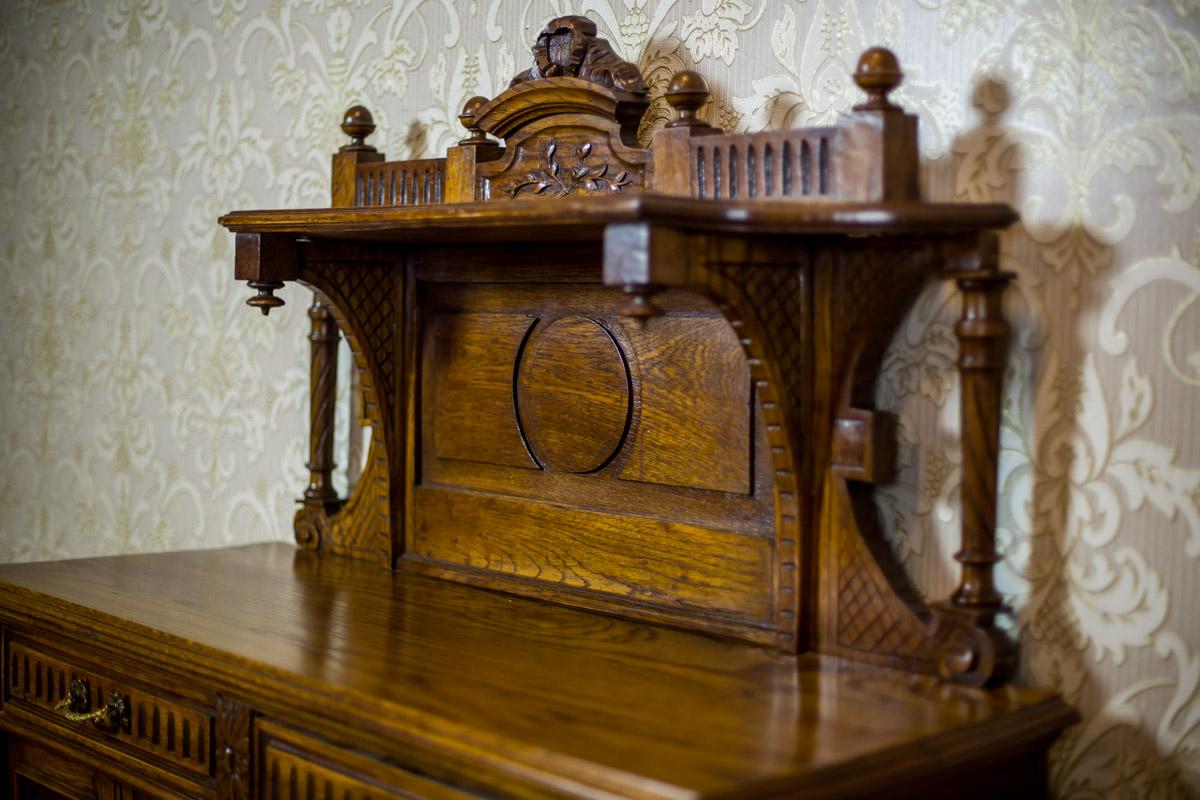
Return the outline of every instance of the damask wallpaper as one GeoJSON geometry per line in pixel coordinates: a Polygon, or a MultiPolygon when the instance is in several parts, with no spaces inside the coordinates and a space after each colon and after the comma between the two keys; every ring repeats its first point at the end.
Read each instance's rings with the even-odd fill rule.
{"type": "MultiPolygon", "coordinates": [[[[290,519],[303,478],[306,371],[304,293],[288,288],[284,310],[265,318],[245,308],[246,289],[232,282],[231,238],[214,221],[232,208],[326,205],[330,154],[342,141],[336,124],[347,105],[362,101],[376,113],[379,146],[394,158],[436,153],[462,135],[456,117],[465,97],[498,92],[527,61],[525,48],[548,17],[570,12],[591,15],[620,55],[639,64],[658,97],[673,71],[693,66],[707,75],[716,95],[708,117],[736,131],[829,122],[857,100],[849,76],[859,51],[874,43],[896,49],[908,76],[898,99],[920,115],[926,194],[966,201],[1005,200],[1020,208],[1024,222],[1004,238],[1003,265],[1021,276],[1008,307],[1017,324],[1004,413],[1002,480],[1003,587],[1012,599],[1026,678],[1060,688],[1086,717],[1055,749],[1052,785],[1062,798],[1167,798],[1200,793],[1200,2],[1179,0],[362,0],[6,0],[0,15],[0,280],[5,289],[0,338],[0,560],[30,560],[222,545],[290,536],[290,519]]],[[[940,596],[953,583],[958,500],[952,294],[931,288],[900,331],[888,356],[878,402],[902,415],[902,477],[878,501],[897,551],[923,590],[940,596]]],[[[661,99],[653,107],[644,133],[665,119],[661,99]]]]}

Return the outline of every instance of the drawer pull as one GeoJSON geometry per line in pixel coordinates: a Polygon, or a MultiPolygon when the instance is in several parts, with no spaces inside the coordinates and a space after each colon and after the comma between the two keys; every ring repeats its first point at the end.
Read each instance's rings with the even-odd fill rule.
{"type": "Polygon", "coordinates": [[[129,721],[129,708],[123,696],[116,690],[111,691],[106,702],[102,707],[90,712],[86,709],[90,706],[90,691],[87,681],[77,679],[72,679],[67,696],[54,706],[54,710],[66,720],[84,722],[90,721],[100,726],[106,723],[111,727],[118,728],[127,726],[129,721]]]}

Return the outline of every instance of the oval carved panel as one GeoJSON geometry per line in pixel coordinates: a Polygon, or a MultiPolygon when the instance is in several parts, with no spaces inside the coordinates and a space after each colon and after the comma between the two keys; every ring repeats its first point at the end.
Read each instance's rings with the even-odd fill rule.
{"type": "Polygon", "coordinates": [[[627,360],[611,334],[597,322],[583,317],[566,317],[536,328],[526,346],[517,369],[516,398],[519,419],[529,449],[543,466],[567,472],[584,473],[598,469],[608,462],[621,446],[627,431],[631,410],[631,388],[627,360]]]}

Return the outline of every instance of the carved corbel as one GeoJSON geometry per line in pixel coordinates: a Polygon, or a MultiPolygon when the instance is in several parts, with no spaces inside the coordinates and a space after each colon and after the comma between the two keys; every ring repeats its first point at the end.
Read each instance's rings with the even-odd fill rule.
{"type": "Polygon", "coordinates": [[[246,281],[251,288],[256,290],[256,294],[245,302],[248,306],[259,309],[266,316],[271,309],[285,305],[284,300],[274,295],[275,291],[283,287],[285,281],[297,279],[299,273],[298,250],[294,237],[278,235],[251,233],[237,233],[235,243],[235,279],[246,281]]]}
{"type": "Polygon", "coordinates": [[[604,248],[604,281],[606,285],[620,287],[630,299],[620,313],[641,323],[662,313],[653,303],[651,298],[668,286],[684,286],[687,278],[686,237],[680,231],[644,223],[612,224],[605,229],[604,248]]]}

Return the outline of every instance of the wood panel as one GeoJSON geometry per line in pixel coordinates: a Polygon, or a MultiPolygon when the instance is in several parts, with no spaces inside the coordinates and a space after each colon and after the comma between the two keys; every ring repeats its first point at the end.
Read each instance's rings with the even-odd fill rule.
{"type": "Polygon", "coordinates": [[[9,741],[7,748],[7,764],[10,774],[5,776],[9,797],[15,800],[100,800],[97,788],[97,773],[86,766],[59,754],[18,739],[9,741]]]}
{"type": "Polygon", "coordinates": [[[406,529],[405,556],[438,563],[464,580],[588,607],[658,617],[667,608],[670,621],[762,641],[773,610],[772,479],[763,447],[757,447],[749,368],[733,329],[702,296],[678,292],[663,297],[665,315],[639,327],[617,313],[625,298],[574,268],[552,273],[571,282],[508,282],[496,262],[465,251],[444,253],[437,262],[447,268],[422,267],[416,293],[428,320],[419,359],[422,430],[418,431],[420,465],[406,529]],[[454,266],[473,261],[472,283],[464,283],[454,266]]]}
{"type": "Polygon", "coordinates": [[[504,574],[638,602],[737,617],[759,622],[769,619],[772,545],[768,538],[643,517],[614,515],[553,505],[420,486],[416,492],[417,522],[410,553],[419,557],[504,574]]]}
{"type": "Polygon", "coordinates": [[[622,479],[740,494],[751,493],[752,436],[751,427],[753,412],[749,369],[733,329],[720,317],[663,317],[640,326],[626,320],[621,322],[622,329],[633,344],[639,381],[639,410],[637,427],[628,456],[618,476],[622,479]]]}
{"type": "Polygon", "coordinates": [[[431,389],[425,400],[433,410],[433,453],[443,458],[535,469],[539,467],[529,454],[519,428],[513,399],[514,367],[523,342],[534,320],[524,314],[468,313],[436,314],[431,324],[430,357],[426,363],[437,364],[436,370],[427,374],[431,389]]]}

